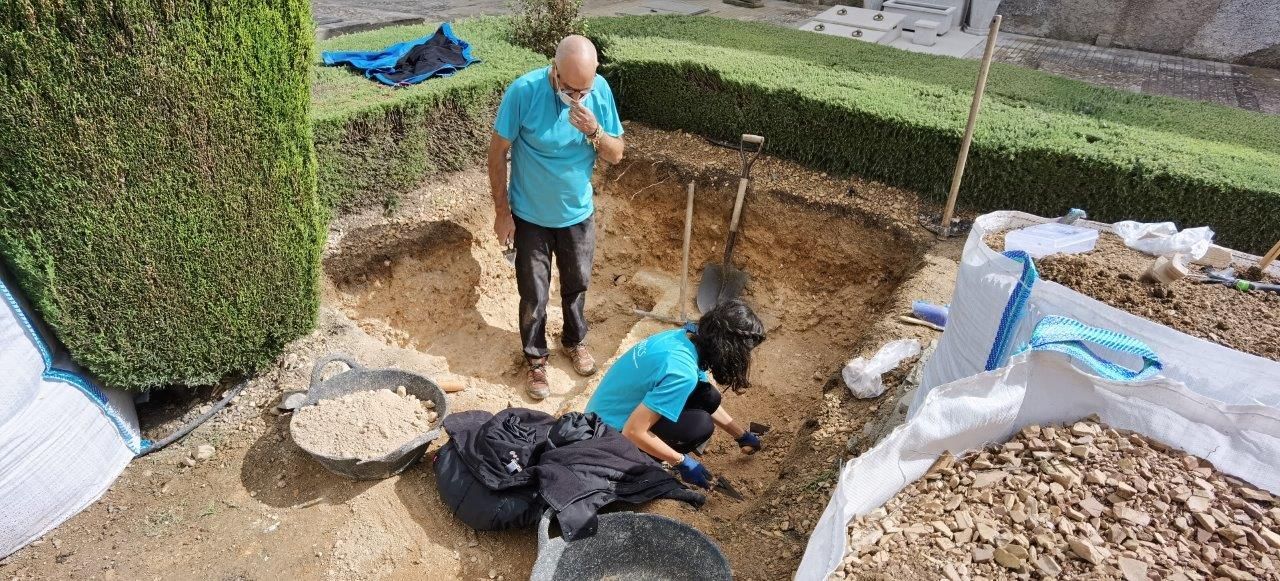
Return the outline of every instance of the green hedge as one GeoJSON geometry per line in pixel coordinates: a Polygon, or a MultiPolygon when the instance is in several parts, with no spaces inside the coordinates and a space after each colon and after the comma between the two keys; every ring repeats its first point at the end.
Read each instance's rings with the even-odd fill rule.
{"type": "MultiPolygon", "coordinates": [[[[319,173],[319,195],[324,204],[341,209],[377,204],[395,204],[396,195],[409,191],[434,174],[462,169],[482,159],[488,144],[494,114],[506,85],[521,75],[548,62],[545,57],[509,43],[507,21],[496,18],[482,18],[453,23],[455,33],[472,45],[473,55],[484,61],[447,78],[435,78],[411,87],[387,88],[348,68],[320,66],[318,58],[312,75],[313,117],[319,173]]],[[[321,43],[321,50],[376,50],[435,32],[434,25],[399,27],[337,37],[321,43]]]]}
{"type": "Polygon", "coordinates": [[[52,0],[13,0],[0,7],[0,252],[29,297],[76,359],[110,386],[143,389],[168,384],[209,384],[232,372],[252,369],[272,359],[288,341],[312,328],[317,304],[319,252],[323,242],[323,210],[315,199],[315,167],[306,84],[314,30],[307,0],[272,0],[63,2],[52,0]]]}
{"type": "MultiPolygon", "coordinates": [[[[906,79],[972,94],[979,66],[978,61],[914,53],[874,44],[758,23],[707,17],[662,16],[631,16],[592,19],[591,32],[606,44],[609,37],[642,37],[684,41],[786,57],[841,70],[906,79]]],[[[987,98],[1038,109],[1077,114],[1105,121],[1157,130],[1199,139],[1236,144],[1280,154],[1280,117],[1189,100],[1118,91],[1012,65],[994,63],[988,79],[987,98]]]]}
{"type": "MultiPolygon", "coordinates": [[[[716,24],[735,32],[743,24],[704,18],[703,37],[697,43],[665,38],[624,36],[598,20],[592,24],[594,33],[615,31],[603,40],[607,63],[605,67],[625,117],[665,128],[683,129],[725,139],[750,131],[768,136],[770,152],[830,171],[857,174],[909,188],[940,200],[946,193],[968,110],[971,90],[912,79],[907,75],[870,74],[755,49],[781,46],[785,41],[827,43],[822,35],[774,28],[749,50],[717,46],[716,24]]],[[[1219,141],[1061,110],[994,95],[985,102],[962,188],[961,203],[979,210],[1017,209],[1053,216],[1071,207],[1085,207],[1095,219],[1173,220],[1183,225],[1213,225],[1222,244],[1256,252],[1263,251],[1280,236],[1280,155],[1218,135],[1219,141]]],[[[1168,99],[1149,101],[1154,104],[1172,103],[1168,124],[1173,124],[1180,107],[1200,107],[1168,99]]],[[[657,18],[638,22],[686,22],[681,19],[657,18]]],[[[940,59],[957,66],[969,66],[961,61],[940,59]]],[[[1150,112],[1148,118],[1163,118],[1164,113],[1150,112]]],[[[1258,115],[1260,128],[1270,119],[1258,115]]]]}

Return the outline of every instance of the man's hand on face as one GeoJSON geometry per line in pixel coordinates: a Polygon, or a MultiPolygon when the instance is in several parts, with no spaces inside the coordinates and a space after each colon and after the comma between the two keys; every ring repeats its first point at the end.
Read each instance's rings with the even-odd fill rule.
{"type": "Polygon", "coordinates": [[[571,106],[570,121],[572,125],[586,135],[590,136],[598,128],[598,124],[593,113],[578,101],[574,101],[571,106]]]}

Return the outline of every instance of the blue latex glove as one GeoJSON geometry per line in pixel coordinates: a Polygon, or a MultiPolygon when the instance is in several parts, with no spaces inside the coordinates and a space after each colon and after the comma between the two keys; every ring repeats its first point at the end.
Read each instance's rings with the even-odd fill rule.
{"type": "Polygon", "coordinates": [[[703,465],[689,455],[685,455],[681,462],[676,466],[683,480],[688,483],[703,488],[710,488],[712,475],[703,465]]]}
{"type": "Polygon", "coordinates": [[[762,448],[762,444],[759,436],[751,431],[746,431],[743,435],[736,439],[736,441],[741,448],[750,448],[750,451],[743,450],[744,452],[749,454],[760,451],[762,448]]]}

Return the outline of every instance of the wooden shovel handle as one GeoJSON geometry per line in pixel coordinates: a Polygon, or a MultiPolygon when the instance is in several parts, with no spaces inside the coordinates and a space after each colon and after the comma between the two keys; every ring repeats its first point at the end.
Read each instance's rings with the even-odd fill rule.
{"type": "Polygon", "coordinates": [[[436,381],[437,385],[446,393],[455,393],[466,389],[466,384],[463,380],[454,378],[449,378],[445,379],[440,379],[436,381]]]}
{"type": "Polygon", "coordinates": [[[1259,262],[1258,265],[1261,270],[1265,272],[1270,265],[1280,254],[1280,241],[1277,242],[1266,254],[1259,262]]]}

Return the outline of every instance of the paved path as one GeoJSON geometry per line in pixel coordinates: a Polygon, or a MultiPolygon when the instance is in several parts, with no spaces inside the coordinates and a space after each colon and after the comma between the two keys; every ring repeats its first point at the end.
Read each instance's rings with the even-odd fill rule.
{"type": "MultiPolygon", "coordinates": [[[[487,14],[506,14],[511,12],[508,0],[313,0],[313,12],[322,37],[349,26],[370,25],[379,22],[399,22],[407,16],[415,15],[428,21],[440,21],[487,14]]],[[[764,21],[786,26],[797,26],[822,10],[815,5],[804,5],[782,0],[766,0],[762,8],[744,8],[723,3],[719,0],[662,0],[664,4],[684,4],[708,10],[703,14],[745,20],[764,21]]],[[[655,3],[651,0],[584,0],[583,12],[592,16],[610,16],[620,14],[640,14],[651,13],[643,6],[655,3]]]]}
{"type": "MultiPolygon", "coordinates": [[[[996,55],[996,60],[1122,90],[1179,97],[1280,115],[1280,70],[1240,66],[1202,60],[1025,36],[1006,33],[1001,35],[996,55]]],[[[312,0],[319,36],[324,37],[342,32],[415,21],[441,21],[485,14],[505,14],[510,12],[509,0],[312,0]]],[[[664,5],[680,4],[706,9],[705,15],[768,22],[785,26],[798,26],[822,10],[815,4],[799,4],[782,0],[765,0],[764,7],[753,9],[733,6],[718,0],[656,0],[664,5]]],[[[584,0],[583,11],[592,16],[647,13],[654,0],[584,0]]]]}
{"type": "Polygon", "coordinates": [[[1122,90],[1205,101],[1245,109],[1280,114],[1280,70],[1241,66],[1211,61],[1113,48],[1101,48],[1092,45],[1002,33],[997,45],[996,60],[1122,90]]]}

